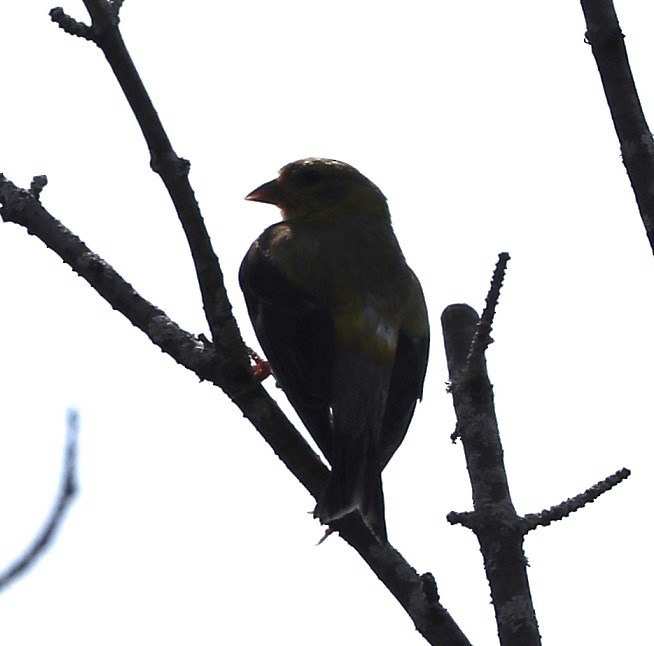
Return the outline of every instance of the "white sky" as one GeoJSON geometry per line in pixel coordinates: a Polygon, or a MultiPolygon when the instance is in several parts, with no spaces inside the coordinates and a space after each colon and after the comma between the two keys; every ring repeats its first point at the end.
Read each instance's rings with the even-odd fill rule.
{"type": "MultiPolygon", "coordinates": [[[[462,301],[481,307],[498,251],[512,256],[488,357],[513,498],[519,513],[535,512],[571,497],[625,465],[634,471],[630,480],[564,522],[530,534],[526,542],[533,596],[545,644],[642,644],[650,633],[652,558],[648,520],[653,481],[651,384],[654,263],[625,173],[577,2],[333,2],[322,4],[287,0],[220,3],[128,0],[122,12],[122,32],[178,153],[192,161],[191,179],[221,260],[232,302],[246,340],[255,343],[235,276],[249,243],[279,216],[273,207],[243,202],[242,197],[289,161],[311,155],[342,158],[372,178],[388,196],[398,237],[427,294],[434,339],[425,395],[404,445],[384,474],[390,540],[417,569],[435,573],[443,602],[476,646],[496,644],[494,621],[476,540],[468,530],[447,525],[445,514],[472,508],[462,450],[448,441],[454,425],[438,316],[447,304],[462,301]]],[[[404,612],[357,556],[337,536],[315,548],[322,531],[310,515],[312,500],[222,393],[185,372],[117,314],[37,240],[12,224],[0,226],[0,527],[0,563],[9,564],[31,540],[51,508],[60,475],[66,407],[79,405],[82,423],[80,455],[81,493],[53,546],[31,573],[0,594],[0,644],[254,644],[423,644],[404,612]]],[[[4,1],[0,13],[2,76],[0,172],[24,187],[35,174],[48,174],[43,203],[140,291],[189,331],[206,332],[191,264],[178,223],[159,179],[149,171],[146,147],[107,64],[93,44],[66,35],[48,20],[49,1],[4,1]]],[[[654,120],[653,9],[640,0],[622,0],[617,7],[644,108],[654,120]]],[[[67,0],[65,10],[86,20],[82,2],[67,0]]]]}

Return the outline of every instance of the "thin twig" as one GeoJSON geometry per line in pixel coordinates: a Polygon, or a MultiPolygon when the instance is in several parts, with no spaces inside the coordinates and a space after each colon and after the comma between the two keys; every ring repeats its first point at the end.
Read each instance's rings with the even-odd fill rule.
{"type": "Polygon", "coordinates": [[[563,519],[586,505],[595,501],[601,495],[605,493],[629,477],[631,473],[629,469],[623,468],[605,479],[597,483],[582,493],[570,499],[564,501],[548,509],[535,514],[527,514],[523,517],[525,522],[524,529],[524,534],[540,526],[546,526],[556,521],[563,519]]]}
{"type": "Polygon", "coordinates": [[[471,372],[480,369],[480,364],[481,356],[485,350],[492,341],[490,335],[501,289],[510,257],[506,251],[499,254],[485,303],[485,307],[479,320],[476,332],[472,340],[467,360],[467,370],[471,372]]]}
{"type": "Polygon", "coordinates": [[[94,35],[91,27],[82,22],[76,20],[64,12],[63,8],[59,7],[56,7],[50,10],[50,16],[53,22],[54,22],[67,33],[90,41],[94,41],[94,35]]]}
{"type": "Polygon", "coordinates": [[[78,487],[76,478],[77,462],[77,451],[79,428],[79,418],[77,410],[69,410],[67,417],[67,436],[63,471],[59,491],[55,505],[49,517],[41,531],[27,550],[11,565],[4,572],[0,573],[0,590],[4,589],[35,564],[38,559],[51,543],[62,523],[66,512],[76,495],[78,487]]]}

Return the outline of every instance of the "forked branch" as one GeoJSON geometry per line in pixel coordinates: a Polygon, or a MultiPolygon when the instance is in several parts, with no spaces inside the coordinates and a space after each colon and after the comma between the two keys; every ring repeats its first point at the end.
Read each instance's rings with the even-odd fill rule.
{"type": "Polygon", "coordinates": [[[528,580],[523,545],[524,537],[528,531],[561,519],[592,501],[629,476],[629,470],[623,469],[579,495],[539,514],[517,515],[511,499],[495,412],[492,388],[486,369],[485,351],[491,341],[490,332],[509,255],[502,253],[499,258],[481,319],[469,305],[451,305],[443,311],[442,322],[452,392],[457,420],[457,429],[454,436],[462,440],[472,489],[474,512],[450,512],[447,519],[453,524],[460,524],[472,530],[477,536],[483,556],[502,646],[536,646],[541,643],[528,580]]]}
{"type": "MultiPolygon", "coordinates": [[[[260,385],[251,379],[246,348],[232,314],[220,267],[188,179],[189,163],[176,155],[129,55],[118,29],[120,3],[106,0],[84,0],[92,20],[90,26],[75,20],[57,8],[51,16],[65,31],[96,43],[104,53],[138,121],[150,151],[152,168],[159,174],[168,190],[187,238],[201,291],[205,313],[212,336],[211,341],[182,330],[159,309],[145,300],[106,262],[93,253],[84,243],[47,212],[38,199],[45,179],[36,180],[29,191],[21,190],[0,175],[0,214],[4,219],[24,226],[61,257],[103,297],[179,363],[223,389],[253,424],[297,478],[316,497],[324,485],[327,471],[325,466],[260,385]]],[[[430,644],[445,646],[469,646],[469,642],[439,600],[434,579],[430,574],[419,575],[391,545],[381,546],[360,519],[350,516],[335,526],[344,539],[353,546],[410,615],[417,628],[430,644]]]]}

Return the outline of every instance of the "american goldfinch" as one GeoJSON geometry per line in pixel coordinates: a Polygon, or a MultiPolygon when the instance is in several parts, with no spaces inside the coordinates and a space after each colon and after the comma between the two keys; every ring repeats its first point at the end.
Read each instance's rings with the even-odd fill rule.
{"type": "Polygon", "coordinates": [[[346,162],[311,157],[284,165],[277,178],[256,188],[245,199],[278,206],[283,220],[267,228],[250,248],[241,265],[239,278],[253,326],[279,384],[329,463],[332,471],[313,514],[326,526],[356,510],[381,543],[387,540],[381,472],[404,438],[417,401],[421,397],[428,357],[429,331],[427,311],[420,283],[406,262],[392,228],[387,200],[377,186],[346,162]]]}

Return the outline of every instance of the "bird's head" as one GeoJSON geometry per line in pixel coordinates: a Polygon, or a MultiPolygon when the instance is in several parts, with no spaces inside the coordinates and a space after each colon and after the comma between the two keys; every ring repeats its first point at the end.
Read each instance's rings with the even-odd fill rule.
{"type": "Polygon", "coordinates": [[[289,163],[281,169],[277,178],[261,185],[246,196],[247,200],[269,203],[280,207],[284,220],[309,220],[326,218],[336,215],[356,216],[367,215],[385,218],[389,217],[386,199],[379,188],[353,167],[346,163],[334,160],[318,158],[309,158],[289,163]]]}

